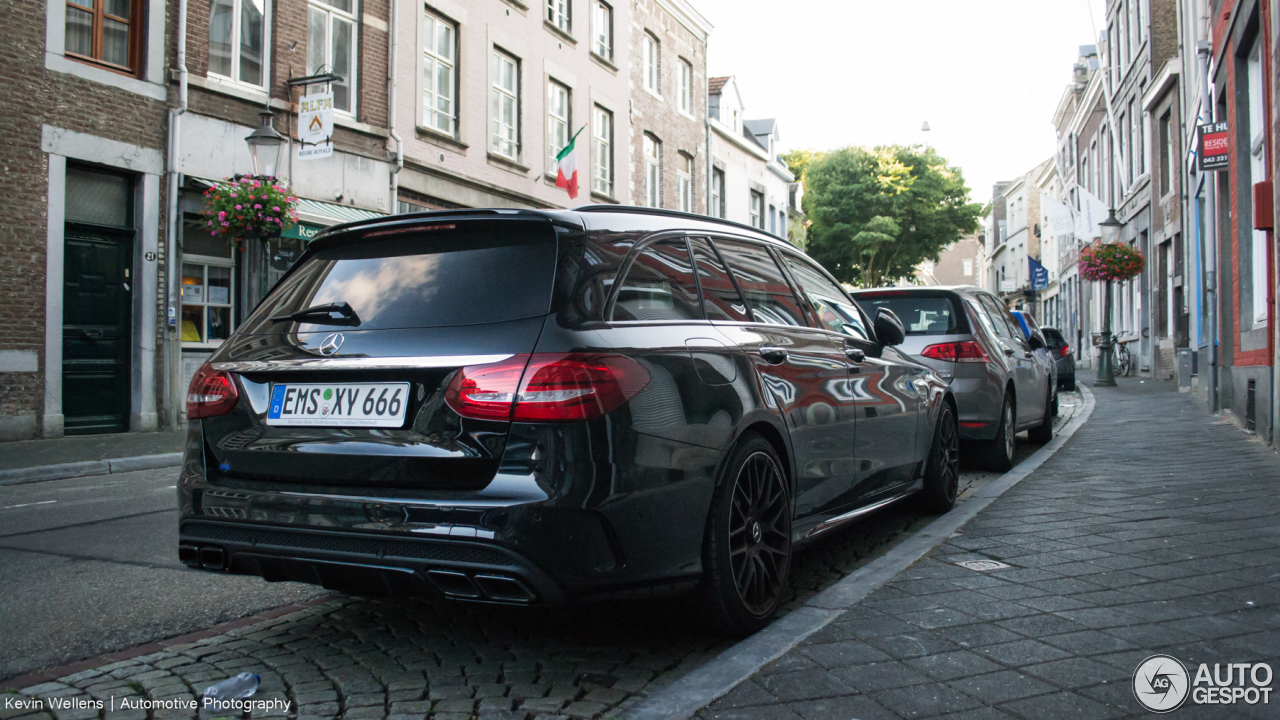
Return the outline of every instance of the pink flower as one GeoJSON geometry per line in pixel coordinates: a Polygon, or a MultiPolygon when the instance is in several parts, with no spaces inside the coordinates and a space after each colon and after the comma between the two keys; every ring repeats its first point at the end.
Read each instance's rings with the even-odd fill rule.
{"type": "Polygon", "coordinates": [[[229,223],[227,222],[223,222],[221,223],[222,227],[229,227],[229,223]]]}
{"type": "Polygon", "coordinates": [[[254,207],[256,209],[261,209],[263,205],[259,204],[255,204],[254,207]]]}
{"type": "Polygon", "coordinates": [[[280,207],[278,206],[273,206],[273,208],[272,208],[274,212],[280,212],[280,207]]]}
{"type": "Polygon", "coordinates": [[[236,210],[240,210],[242,209],[242,205],[238,204],[234,206],[236,210]]]}

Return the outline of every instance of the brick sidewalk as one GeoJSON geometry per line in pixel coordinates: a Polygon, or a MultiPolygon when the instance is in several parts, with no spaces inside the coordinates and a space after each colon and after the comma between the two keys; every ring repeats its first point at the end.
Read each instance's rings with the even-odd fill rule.
{"type": "MultiPolygon", "coordinates": [[[[1268,662],[1280,670],[1280,457],[1227,423],[1210,417],[1187,396],[1170,391],[1168,384],[1122,379],[1119,388],[1094,390],[1098,404],[1091,419],[1062,450],[930,554],[842,617],[699,713],[701,720],[876,718],[1113,718],[1142,715],[1130,681],[1139,662],[1158,651],[1178,658],[1193,674],[1198,663],[1268,662]],[[979,558],[1008,564],[1009,568],[979,573],[954,564],[979,558]]],[[[1272,697],[1269,706],[1182,706],[1175,718],[1280,718],[1280,697],[1272,697]]]]}

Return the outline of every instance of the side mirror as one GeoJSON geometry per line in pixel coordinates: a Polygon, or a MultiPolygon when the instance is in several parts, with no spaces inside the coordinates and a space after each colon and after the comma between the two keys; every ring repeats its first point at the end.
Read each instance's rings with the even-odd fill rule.
{"type": "Polygon", "coordinates": [[[876,335],[882,344],[888,346],[900,345],[905,339],[905,332],[901,321],[896,314],[887,308],[880,308],[877,312],[874,324],[874,328],[876,335]]]}
{"type": "Polygon", "coordinates": [[[1028,340],[1029,346],[1033,351],[1045,348],[1046,344],[1040,333],[1032,332],[1028,340]]]}

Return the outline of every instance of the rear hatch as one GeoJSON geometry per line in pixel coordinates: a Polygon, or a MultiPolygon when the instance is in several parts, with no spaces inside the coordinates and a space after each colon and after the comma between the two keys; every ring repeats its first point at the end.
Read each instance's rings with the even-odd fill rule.
{"type": "Polygon", "coordinates": [[[906,289],[856,292],[853,296],[873,318],[880,308],[890,309],[902,322],[906,336],[899,349],[935,370],[944,379],[949,380],[954,377],[956,366],[953,353],[939,350],[933,346],[951,346],[971,339],[971,331],[959,297],[956,293],[944,290],[906,289]]]}
{"type": "Polygon", "coordinates": [[[509,421],[462,418],[445,401],[446,389],[460,367],[516,361],[534,350],[545,319],[551,309],[559,256],[556,228],[546,219],[459,219],[357,228],[318,240],[207,364],[207,372],[229,372],[238,395],[231,412],[202,419],[209,481],[235,487],[258,481],[313,487],[328,493],[377,494],[376,489],[479,490],[493,479],[505,446],[509,421]]]}

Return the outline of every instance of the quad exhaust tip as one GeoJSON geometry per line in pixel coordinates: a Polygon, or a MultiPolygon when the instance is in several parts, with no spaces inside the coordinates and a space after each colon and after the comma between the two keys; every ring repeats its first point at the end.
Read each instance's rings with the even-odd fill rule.
{"type": "Polygon", "coordinates": [[[226,569],[226,553],[223,548],[212,546],[200,546],[185,544],[179,544],[179,560],[188,567],[219,571],[226,569]]]}
{"type": "Polygon", "coordinates": [[[470,576],[463,572],[440,570],[429,570],[427,575],[441,592],[451,598],[477,600],[486,600],[505,603],[530,604],[535,598],[534,593],[518,578],[500,575],[481,574],[470,576]]]}

